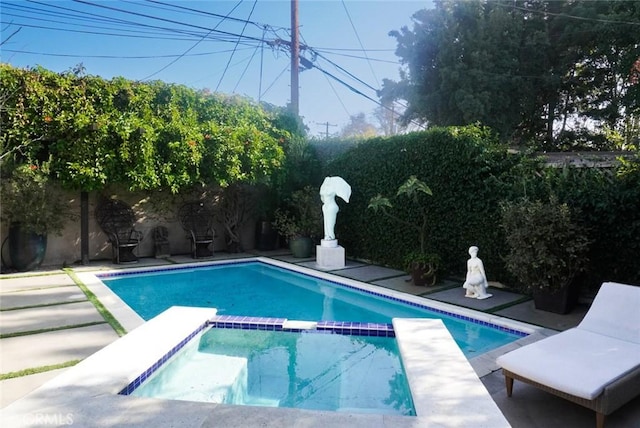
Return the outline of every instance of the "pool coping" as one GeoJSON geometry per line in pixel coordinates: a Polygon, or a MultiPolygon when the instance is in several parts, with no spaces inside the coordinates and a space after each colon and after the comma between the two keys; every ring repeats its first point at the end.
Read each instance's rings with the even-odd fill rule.
{"type": "Polygon", "coordinates": [[[349,426],[362,427],[378,426],[411,427],[509,427],[508,423],[442,322],[435,319],[393,319],[393,326],[410,387],[417,416],[402,416],[316,411],[295,409],[229,405],[156,399],[117,395],[122,389],[200,327],[216,315],[216,309],[174,306],[81,362],[3,410],[3,420],[10,426],[36,426],[40,414],[83,426],[121,426],[126,425],[147,426],[259,426],[271,427],[294,426],[327,427],[349,426]]]}
{"type": "MultiPolygon", "coordinates": [[[[434,343],[453,343],[452,353],[459,355],[439,361],[431,357],[424,359],[426,349],[420,350],[424,346],[431,350],[431,339],[425,340],[419,328],[414,334],[422,338],[414,345],[405,347],[403,336],[412,337],[412,330],[421,322],[434,321],[422,319],[411,325],[411,320],[394,320],[394,324],[410,323],[408,333],[400,333],[399,346],[406,348],[403,354],[412,355],[415,361],[409,365],[408,378],[413,390],[425,385],[432,385],[431,381],[409,373],[434,373],[434,379],[440,379],[438,400],[459,403],[460,407],[440,406],[449,410],[440,413],[426,405],[416,417],[407,417],[319,412],[290,409],[253,408],[243,405],[239,411],[236,406],[214,405],[208,403],[172,402],[135,397],[117,396],[118,391],[152,364],[169,349],[185,337],[164,329],[156,334],[158,343],[170,338],[162,354],[156,347],[157,343],[140,349],[135,362],[146,361],[133,367],[125,365],[118,353],[124,345],[115,345],[127,338],[130,343],[136,331],[144,331],[148,324],[140,317],[95,276],[121,270],[96,270],[76,273],[79,278],[130,333],[77,365],[32,393],[3,410],[3,416],[11,416],[18,426],[33,426],[32,422],[37,415],[59,415],[61,419],[69,411],[78,419],[92,414],[91,426],[116,426],[125,422],[130,423],[143,413],[145,419],[141,426],[164,425],[172,423],[200,426],[218,425],[221,419],[226,426],[246,426],[248,420],[264,426],[290,426],[287,421],[296,421],[308,426],[370,426],[384,421],[384,426],[508,426],[502,415],[466,359],[446,330],[432,334],[438,339],[434,343]],[[446,384],[466,377],[470,384],[476,383],[481,389],[477,396],[489,400],[484,418],[497,412],[498,423],[494,421],[486,425],[477,419],[484,411],[468,416],[475,419],[467,425],[453,422],[464,414],[467,387],[449,388],[446,384]],[[123,367],[129,367],[128,373],[98,369],[95,361],[101,361],[107,369],[113,361],[120,361],[123,367]],[[461,354],[463,359],[457,363],[460,367],[452,373],[448,368],[461,354]],[[147,408],[155,408],[157,412],[148,415],[147,408]],[[116,353],[107,358],[103,352],[116,353]],[[122,417],[114,415],[122,411],[122,417]],[[92,372],[87,366],[97,369],[92,372]],[[453,391],[446,397],[446,391],[453,391]]],[[[336,282],[451,312],[530,333],[537,331],[538,327],[498,316],[483,313],[418,296],[411,295],[305,267],[264,257],[253,257],[240,259],[190,263],[168,266],[131,268],[126,271],[146,271],[259,261],[336,282]]],[[[196,328],[190,320],[193,315],[182,315],[179,324],[196,328]]],[[[189,308],[194,314],[212,309],[189,308]]],[[[188,327],[182,333],[191,333],[188,327]]],[[[416,402],[424,402],[419,396],[416,402]]],[[[407,330],[399,326],[398,331],[407,330]]]]}
{"type": "Polygon", "coordinates": [[[100,281],[99,277],[125,275],[132,272],[158,272],[172,270],[179,270],[210,266],[233,264],[244,264],[254,262],[260,262],[325,280],[376,295],[381,295],[396,300],[419,306],[425,306],[435,311],[453,315],[465,320],[477,321],[509,331],[528,335],[538,332],[543,328],[494,314],[482,312],[435,300],[426,297],[413,295],[333,274],[278,260],[265,257],[250,257],[248,258],[190,263],[167,266],[133,267],[124,272],[120,269],[115,269],[96,272],[85,272],[76,274],[121,324],[128,331],[140,325],[144,320],[114,293],[100,281]]]}

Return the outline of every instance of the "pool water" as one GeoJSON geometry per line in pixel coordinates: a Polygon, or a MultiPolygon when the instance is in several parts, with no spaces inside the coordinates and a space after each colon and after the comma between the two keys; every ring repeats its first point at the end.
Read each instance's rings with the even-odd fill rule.
{"type": "Polygon", "coordinates": [[[310,331],[298,332],[211,328],[192,340],[150,378],[130,394],[136,396],[241,405],[249,405],[335,411],[378,413],[400,415],[415,415],[410,392],[400,359],[396,341],[391,337],[351,336],[310,331]]]}
{"type": "Polygon", "coordinates": [[[136,274],[116,274],[108,277],[100,276],[101,280],[126,303],[144,319],[148,320],[174,305],[217,308],[219,315],[239,315],[313,321],[328,320],[359,322],[390,323],[393,317],[412,318],[441,318],[458,345],[468,358],[478,355],[518,339],[521,335],[454,316],[360,291],[318,278],[259,262],[246,262],[190,268],[182,268],[136,274]]]}

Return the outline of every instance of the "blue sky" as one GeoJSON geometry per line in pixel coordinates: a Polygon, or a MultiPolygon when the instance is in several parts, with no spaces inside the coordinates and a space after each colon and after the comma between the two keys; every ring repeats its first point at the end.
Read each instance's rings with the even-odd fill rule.
{"type": "MultiPolygon", "coordinates": [[[[284,46],[277,47],[277,40],[290,40],[290,1],[276,0],[213,1],[135,0],[24,1],[2,0],[0,7],[2,26],[2,61],[21,67],[40,65],[56,72],[68,70],[82,62],[88,74],[109,78],[120,76],[134,80],[156,79],[229,94],[234,93],[282,106],[290,101],[290,57],[284,46]]],[[[401,65],[395,55],[396,41],[387,34],[406,25],[411,27],[411,14],[430,5],[430,1],[299,0],[299,17],[301,43],[310,47],[302,53],[316,67],[300,73],[300,113],[313,136],[323,135],[329,122],[329,133],[336,133],[348,122],[349,116],[364,113],[370,118],[376,104],[327,75],[329,73],[371,98],[377,99],[373,88],[379,88],[384,78],[398,80],[401,65]]]]}

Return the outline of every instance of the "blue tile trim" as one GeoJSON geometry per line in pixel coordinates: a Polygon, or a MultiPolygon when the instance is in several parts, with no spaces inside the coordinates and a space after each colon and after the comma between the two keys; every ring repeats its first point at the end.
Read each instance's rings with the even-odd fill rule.
{"type": "Polygon", "coordinates": [[[380,323],[341,322],[331,321],[322,321],[317,323],[317,331],[329,331],[338,334],[365,336],[388,337],[395,337],[395,333],[392,324],[380,323]]]}
{"type": "Polygon", "coordinates": [[[227,315],[219,315],[213,317],[210,322],[211,328],[226,328],[235,329],[254,330],[277,331],[282,331],[286,319],[281,318],[254,317],[227,315]]]}
{"type": "Polygon", "coordinates": [[[133,381],[118,393],[120,395],[129,395],[143,383],[147,379],[181,349],[192,339],[202,331],[209,326],[209,322],[203,324],[181,341],[162,357],[140,375],[133,381]]]}
{"type": "Polygon", "coordinates": [[[448,316],[499,330],[500,331],[510,333],[521,337],[525,337],[529,335],[529,333],[484,321],[447,311],[435,308],[421,304],[404,300],[396,297],[364,289],[354,286],[338,282],[330,279],[317,277],[310,274],[278,266],[274,266],[274,267],[296,273],[314,279],[321,279],[337,286],[353,290],[378,297],[387,300],[389,300],[432,312],[448,316]]]}
{"type": "Polygon", "coordinates": [[[134,271],[124,271],[101,273],[94,274],[98,278],[113,278],[125,276],[144,274],[167,272],[176,271],[190,270],[202,268],[233,265],[244,264],[265,264],[263,263],[252,259],[246,260],[240,259],[238,260],[230,260],[223,263],[215,262],[217,263],[203,263],[196,266],[188,266],[174,265],[163,267],[151,267],[147,269],[143,269],[134,271]]]}
{"type": "Polygon", "coordinates": [[[123,272],[101,273],[95,275],[99,278],[111,278],[130,275],[185,270],[189,270],[214,266],[221,266],[245,264],[260,264],[269,266],[273,268],[288,271],[314,279],[321,279],[339,287],[342,287],[378,297],[384,299],[400,303],[439,314],[444,315],[487,327],[515,335],[519,337],[527,337],[529,333],[462,315],[413,302],[408,301],[381,293],[364,289],[329,279],[317,277],[313,275],[284,267],[273,265],[259,261],[253,260],[231,260],[223,263],[209,264],[204,264],[196,266],[170,266],[163,268],[151,268],[134,272],[123,272]]]}
{"type": "Polygon", "coordinates": [[[251,330],[276,331],[302,333],[329,334],[336,334],[360,336],[370,336],[396,338],[392,324],[326,321],[318,322],[315,329],[284,328],[284,323],[288,320],[281,318],[251,317],[244,316],[220,315],[214,317],[209,321],[203,324],[181,341],[162,357],[119,392],[118,395],[128,395],[132,393],[166,363],[191,340],[206,328],[221,328],[251,330]]]}

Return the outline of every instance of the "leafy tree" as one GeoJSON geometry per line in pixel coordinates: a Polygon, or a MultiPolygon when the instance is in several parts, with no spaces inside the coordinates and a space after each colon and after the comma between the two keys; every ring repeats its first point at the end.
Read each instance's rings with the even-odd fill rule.
{"type": "Polygon", "coordinates": [[[403,120],[419,120],[430,125],[462,125],[480,122],[496,130],[503,140],[525,143],[534,140],[548,148],[555,148],[562,137],[577,133],[588,133],[586,144],[590,144],[592,134],[598,133],[611,149],[617,140],[611,136],[620,135],[626,145],[638,138],[633,125],[639,113],[640,91],[633,65],[640,57],[640,48],[636,30],[640,20],[640,3],[629,1],[607,2],[522,0],[508,1],[478,1],[441,0],[435,2],[435,8],[417,11],[413,16],[413,28],[404,27],[390,33],[398,42],[396,52],[405,66],[399,82],[385,81],[381,93],[386,98],[407,100],[408,104],[403,120]]]}
{"type": "Polygon", "coordinates": [[[360,113],[355,115],[350,116],[350,121],[343,128],[340,133],[341,137],[354,137],[367,138],[375,136],[377,133],[375,126],[369,123],[366,118],[364,113],[360,113]]]}

